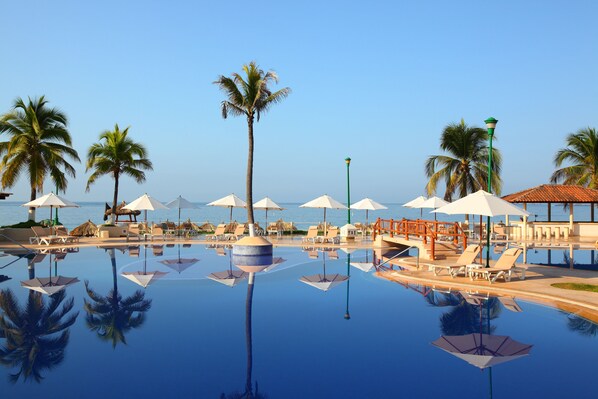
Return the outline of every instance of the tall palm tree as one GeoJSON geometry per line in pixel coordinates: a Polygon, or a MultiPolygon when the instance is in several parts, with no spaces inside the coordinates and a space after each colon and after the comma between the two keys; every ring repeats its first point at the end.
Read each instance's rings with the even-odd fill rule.
{"type": "Polygon", "coordinates": [[[129,127],[121,131],[117,123],[113,131],[105,131],[100,134],[99,139],[100,142],[94,144],[88,149],[86,171],[94,169],[87,182],[86,191],[89,191],[91,185],[99,178],[104,175],[111,175],[115,181],[111,218],[111,223],[115,222],[116,207],[118,202],[118,195],[119,183],[121,175],[127,175],[131,177],[138,183],[144,182],[146,178],[143,170],[153,170],[152,162],[147,158],[147,152],[145,147],[141,144],[133,141],[128,135],[129,127]]]}
{"type": "Polygon", "coordinates": [[[7,289],[0,292],[0,309],[5,313],[0,316],[0,338],[6,339],[4,345],[0,346],[0,363],[9,367],[19,367],[19,371],[9,377],[12,382],[17,382],[21,375],[25,381],[32,377],[37,383],[43,379],[42,371],[46,369],[50,370],[63,361],[65,350],[69,340],[69,327],[74,324],[78,316],[78,312],[70,314],[74,304],[73,297],[63,303],[66,297],[65,291],[60,291],[49,297],[46,303],[41,293],[31,291],[28,296],[28,300],[25,306],[21,307],[11,290],[7,289]]]}
{"type": "MultiPolygon", "coordinates": [[[[456,195],[459,199],[482,188],[487,190],[488,168],[488,135],[487,130],[473,126],[468,126],[463,120],[458,124],[450,124],[445,127],[441,135],[440,148],[448,154],[430,156],[425,163],[425,171],[429,180],[425,188],[429,196],[436,192],[439,181],[444,181],[446,188],[444,199],[451,202],[456,195]]],[[[500,194],[502,182],[500,176],[502,158],[498,150],[494,147],[492,153],[493,158],[492,173],[492,188],[495,193],[500,194]]]]}
{"type": "Polygon", "coordinates": [[[274,92],[269,89],[268,85],[273,82],[278,83],[278,75],[272,71],[265,72],[254,62],[242,66],[246,76],[246,80],[239,74],[233,73],[231,78],[221,75],[215,82],[228,98],[221,103],[222,117],[226,119],[229,114],[233,116],[245,116],[247,120],[249,145],[246,181],[246,197],[249,229],[250,237],[255,235],[254,226],[253,201],[252,197],[254,136],[253,124],[255,119],[259,122],[261,114],[269,110],[272,105],[280,102],[287,97],[291,90],[287,87],[274,92]]]}
{"type": "Polygon", "coordinates": [[[111,341],[114,349],[118,343],[127,344],[126,340],[125,333],[132,329],[141,327],[145,320],[145,314],[151,307],[151,300],[147,300],[143,291],[138,290],[132,295],[124,299],[118,291],[117,280],[116,264],[114,248],[107,249],[111,259],[113,279],[113,287],[106,296],[100,295],[89,287],[89,281],[85,281],[85,285],[87,293],[91,301],[84,300],[84,308],[87,313],[86,320],[87,325],[92,331],[96,331],[98,335],[102,340],[111,341]]]}
{"type": "MultiPolygon", "coordinates": [[[[57,109],[47,107],[48,101],[42,96],[36,99],[29,99],[27,105],[21,98],[17,98],[14,102],[12,110],[0,118],[0,134],[4,133],[9,136],[8,141],[0,142],[0,169],[3,173],[1,180],[2,188],[12,187],[18,180],[21,174],[26,172],[29,176],[30,194],[30,200],[35,200],[38,192],[42,192],[45,179],[49,176],[58,190],[63,191],[67,188],[67,180],[65,173],[74,178],[76,174],[74,167],[66,160],[70,158],[75,161],[80,162],[77,151],[72,148],[72,140],[67,127],[67,118],[65,114],[57,109]]],[[[29,220],[35,220],[35,208],[29,208],[29,220]]]]}
{"type": "Polygon", "coordinates": [[[567,136],[566,141],[567,147],[557,151],[554,158],[554,163],[557,168],[569,161],[571,165],[555,170],[551,177],[551,183],[557,183],[561,182],[565,184],[578,185],[594,189],[598,189],[598,133],[595,128],[587,128],[578,130],[576,133],[572,133],[567,136]]]}

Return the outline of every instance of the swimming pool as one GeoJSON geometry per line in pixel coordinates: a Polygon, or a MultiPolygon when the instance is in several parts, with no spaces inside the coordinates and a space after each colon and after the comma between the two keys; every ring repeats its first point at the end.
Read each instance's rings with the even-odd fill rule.
{"type": "MultiPolygon", "coordinates": [[[[463,293],[447,293],[420,286],[404,286],[381,279],[347,264],[372,260],[371,252],[304,251],[294,248],[275,248],[275,256],[285,260],[268,271],[256,274],[253,286],[234,266],[228,248],[175,247],[118,249],[80,248],[77,252],[56,255],[19,260],[0,270],[9,280],[1,282],[3,308],[16,308],[5,303],[12,296],[19,307],[30,304],[29,324],[22,324],[18,332],[48,338],[48,324],[73,324],[64,328],[68,335],[59,340],[41,345],[34,365],[27,363],[27,339],[2,362],[13,361],[0,367],[0,386],[4,398],[84,398],[124,397],[237,398],[246,391],[248,378],[254,397],[283,398],[477,398],[490,396],[490,381],[494,398],[562,397],[563,393],[580,398],[595,397],[594,366],[598,356],[597,325],[557,310],[517,300],[522,312],[509,311],[500,300],[463,293]],[[432,344],[439,337],[480,333],[511,337],[520,343],[534,345],[528,355],[482,370],[432,344]],[[19,283],[33,276],[27,265],[34,265],[35,277],[68,276],[80,279],[52,297],[22,288],[19,283]],[[72,308],[58,319],[39,324],[44,317],[32,309],[59,300],[63,296],[59,309],[73,301],[72,308]],[[334,275],[351,277],[325,291],[299,281],[303,277],[325,273],[330,281],[334,275]],[[121,275],[145,270],[146,275],[157,270],[163,273],[144,288],[121,275]],[[233,286],[205,278],[212,273],[235,271],[240,280],[233,286]],[[121,300],[110,293],[115,287],[121,300]]],[[[4,256],[0,261],[1,266],[17,258],[4,256]]],[[[4,309],[0,313],[6,319],[10,317],[4,309]]],[[[0,339],[5,351],[8,340],[0,339]]]]}

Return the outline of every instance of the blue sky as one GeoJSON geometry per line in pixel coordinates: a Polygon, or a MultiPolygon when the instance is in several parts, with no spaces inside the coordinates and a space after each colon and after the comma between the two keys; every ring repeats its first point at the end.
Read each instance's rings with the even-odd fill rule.
{"type": "MultiPolygon", "coordinates": [[[[425,192],[424,162],[428,156],[441,153],[438,144],[443,127],[462,118],[470,125],[484,126],[483,120],[492,115],[499,120],[494,145],[503,152],[504,194],[547,182],[554,168],[552,159],[568,134],[586,126],[598,127],[598,46],[597,3],[590,1],[417,2],[375,1],[366,2],[326,1],[279,2],[111,1],[96,3],[76,1],[11,1],[3,5],[3,22],[0,27],[4,51],[0,68],[0,113],[9,111],[14,98],[43,95],[68,115],[75,147],[84,161],[87,149],[104,129],[131,126],[130,135],[147,146],[155,171],[147,173],[147,183],[139,185],[126,177],[120,184],[120,198],[129,201],[146,192],[166,202],[180,194],[193,201],[210,201],[233,192],[244,197],[247,144],[246,122],[243,118],[221,119],[220,102],[224,97],[212,82],[219,76],[241,71],[242,65],[254,60],[264,69],[277,71],[281,81],[276,88],[291,87],[292,93],[283,103],[272,108],[255,127],[254,199],[268,195],[276,201],[307,201],[325,192],[342,200],[346,192],[345,157],[351,156],[352,199],[369,196],[381,202],[403,202],[425,192]]],[[[88,174],[80,163],[65,196],[74,201],[111,200],[114,182],[106,176],[84,193],[88,174]]],[[[29,191],[24,176],[12,190],[14,200],[27,200],[29,191]]]]}

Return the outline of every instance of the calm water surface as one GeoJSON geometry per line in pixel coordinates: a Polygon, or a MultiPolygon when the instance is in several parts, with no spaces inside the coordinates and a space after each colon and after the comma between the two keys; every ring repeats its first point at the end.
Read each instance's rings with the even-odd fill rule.
{"type": "MultiPolygon", "coordinates": [[[[1,269],[0,273],[11,279],[2,282],[2,318],[22,321],[15,334],[24,338],[11,353],[7,353],[7,339],[0,338],[3,352],[0,368],[0,386],[3,398],[124,398],[128,397],[233,398],[247,391],[248,378],[254,397],[283,398],[482,398],[558,398],[565,394],[578,398],[595,398],[595,365],[598,354],[597,325],[573,315],[518,300],[522,312],[509,311],[497,298],[480,298],[388,282],[347,263],[372,261],[372,252],[337,253],[303,252],[297,249],[275,248],[275,256],[286,260],[272,270],[256,274],[253,287],[244,279],[232,288],[206,278],[210,273],[235,269],[227,249],[207,249],[202,246],[161,248],[141,247],[137,257],[127,251],[86,248],[64,255],[22,259],[1,269]],[[430,344],[440,337],[472,334],[506,335],[521,343],[534,345],[528,355],[482,370],[430,344]],[[41,278],[58,275],[76,277],[81,281],[50,297],[22,288],[19,283],[34,275],[41,278]],[[324,273],[331,279],[336,274],[351,277],[325,292],[299,281],[301,277],[324,273]],[[169,273],[144,288],[120,274],[144,270],[148,273],[158,271],[169,273]],[[35,310],[63,299],[50,319],[35,310]],[[64,324],[75,318],[66,335],[52,334],[50,325],[64,324]],[[34,362],[27,361],[33,335],[40,344],[34,362]],[[198,258],[197,263],[166,265],[159,261],[198,258]],[[122,300],[114,306],[112,291],[115,287],[122,300]],[[72,300],[72,308],[64,314],[58,314],[72,300]],[[15,297],[12,306],[6,299],[15,297]]],[[[0,258],[0,266],[18,258],[9,256],[0,258]]]]}

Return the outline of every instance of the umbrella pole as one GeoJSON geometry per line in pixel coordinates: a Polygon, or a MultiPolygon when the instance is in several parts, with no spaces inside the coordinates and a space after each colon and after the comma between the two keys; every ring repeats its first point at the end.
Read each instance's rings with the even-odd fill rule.
{"type": "Polygon", "coordinates": [[[232,224],[232,214],[233,208],[231,205],[230,209],[229,224],[229,225],[232,224]]]}
{"type": "Polygon", "coordinates": [[[267,231],[268,225],[267,219],[268,213],[268,208],[265,208],[265,225],[264,227],[267,231]]]}
{"type": "Polygon", "coordinates": [[[181,209],[179,206],[178,213],[178,224],[177,228],[180,229],[180,224],[181,226],[180,221],[181,209]]]}
{"type": "Polygon", "coordinates": [[[324,235],[325,237],[327,232],[326,217],[326,208],[324,208],[324,235]]]}

